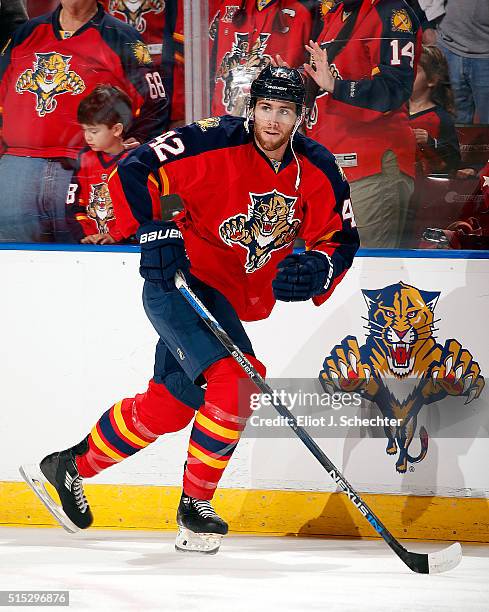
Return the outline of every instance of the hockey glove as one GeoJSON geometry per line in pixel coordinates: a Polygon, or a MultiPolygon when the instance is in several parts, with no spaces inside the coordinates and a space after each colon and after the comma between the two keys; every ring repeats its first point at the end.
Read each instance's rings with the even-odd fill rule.
{"type": "Polygon", "coordinates": [[[272,282],[272,286],[275,298],[282,301],[304,301],[309,299],[316,295],[323,293],[326,287],[329,283],[332,275],[332,267],[329,258],[325,255],[317,251],[308,251],[304,253],[287,255],[278,265],[278,271],[276,277],[272,282]]]}
{"type": "Polygon", "coordinates": [[[176,224],[172,221],[152,221],[142,225],[138,230],[136,235],[141,248],[140,275],[146,280],[162,283],[163,287],[168,290],[175,289],[174,276],[177,270],[181,269],[184,273],[189,270],[190,264],[186,252],[182,235],[176,224]]]}

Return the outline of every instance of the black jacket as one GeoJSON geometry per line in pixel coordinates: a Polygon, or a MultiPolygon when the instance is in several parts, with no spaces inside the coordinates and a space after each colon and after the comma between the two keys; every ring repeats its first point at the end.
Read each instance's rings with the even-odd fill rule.
{"type": "Polygon", "coordinates": [[[0,52],[1,52],[12,34],[18,26],[22,24],[28,20],[26,9],[23,0],[0,0],[0,52]]]}

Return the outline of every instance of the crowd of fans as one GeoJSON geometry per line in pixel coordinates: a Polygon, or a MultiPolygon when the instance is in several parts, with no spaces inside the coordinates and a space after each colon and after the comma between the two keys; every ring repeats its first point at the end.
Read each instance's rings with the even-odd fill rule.
{"type": "MultiPolygon", "coordinates": [[[[209,0],[210,109],[213,115],[228,114],[246,116],[250,82],[278,54],[284,64],[301,68],[315,49],[316,65],[304,70],[308,107],[303,130],[332,151],[351,184],[352,204],[363,247],[384,248],[438,246],[485,248],[482,237],[489,233],[489,152],[489,2],[483,0],[306,0],[209,0]],[[424,232],[435,225],[445,232],[424,232]]],[[[1,115],[0,164],[0,242],[78,242],[86,244],[111,244],[121,242],[106,182],[110,173],[131,148],[185,121],[183,0],[102,0],[60,0],[0,0],[0,111],[1,115]]]]}

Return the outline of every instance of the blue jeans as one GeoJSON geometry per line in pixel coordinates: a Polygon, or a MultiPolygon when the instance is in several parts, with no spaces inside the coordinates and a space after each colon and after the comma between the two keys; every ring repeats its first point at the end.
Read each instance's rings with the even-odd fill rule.
{"type": "Polygon", "coordinates": [[[74,242],[66,223],[66,195],[74,170],[63,168],[60,162],[41,158],[12,156],[5,153],[0,159],[0,242],[74,242]]]}
{"type": "Polygon", "coordinates": [[[472,124],[475,119],[478,123],[489,124],[489,58],[471,58],[460,56],[438,43],[439,48],[443,51],[448,63],[451,84],[455,99],[457,113],[456,122],[466,124],[472,124]]]}

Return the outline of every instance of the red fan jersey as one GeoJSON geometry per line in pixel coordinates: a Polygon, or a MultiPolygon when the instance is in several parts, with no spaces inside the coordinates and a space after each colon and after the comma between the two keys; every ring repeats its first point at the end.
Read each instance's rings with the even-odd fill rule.
{"type": "Polygon", "coordinates": [[[217,115],[225,113],[244,116],[251,82],[278,52],[291,67],[301,66],[305,60],[305,46],[311,37],[312,15],[305,3],[295,0],[248,0],[242,4],[245,10],[243,23],[237,26],[235,17],[241,3],[221,3],[218,14],[212,19],[210,30],[212,41],[210,66],[211,78],[212,113],[217,115]]]}
{"type": "Polygon", "coordinates": [[[406,103],[411,95],[417,61],[421,47],[419,23],[416,15],[404,0],[363,0],[358,10],[347,11],[342,2],[325,12],[323,29],[318,37],[319,44],[333,55],[330,68],[336,79],[333,93],[320,92],[307,122],[307,133],[334,153],[351,181],[381,172],[383,154],[390,149],[396,154],[401,171],[409,175],[414,175],[415,140],[409,125],[406,103]],[[353,29],[348,21],[354,19],[353,29]],[[346,38],[346,45],[340,42],[346,38]]]}
{"type": "Polygon", "coordinates": [[[432,173],[448,173],[457,169],[460,161],[460,152],[457,134],[452,117],[441,106],[435,106],[429,109],[413,114],[409,116],[411,128],[427,130],[429,136],[427,143],[418,144],[416,150],[416,169],[418,174],[426,175],[432,173]]]}
{"type": "Polygon", "coordinates": [[[172,90],[172,102],[171,119],[175,121],[184,118],[184,90],[183,67],[183,0],[102,0],[102,4],[108,13],[132,26],[137,30],[147,47],[155,66],[162,64],[165,71],[165,76],[169,78],[167,89],[172,90]]]}
{"type": "Polygon", "coordinates": [[[155,64],[159,63],[162,53],[164,32],[167,25],[167,4],[172,3],[164,0],[138,0],[134,1],[126,0],[102,0],[102,4],[108,13],[130,25],[136,29],[146,44],[155,64]]]}
{"type": "Polygon", "coordinates": [[[108,181],[117,220],[116,227],[124,237],[131,236],[145,221],[161,218],[160,195],[179,194],[185,208],[177,221],[182,232],[194,275],[226,296],[242,320],[257,320],[268,316],[275,302],[271,284],[280,261],[292,252],[295,238],[303,238],[308,249],[320,250],[331,259],[331,275],[325,293],[313,299],[318,305],[328,297],[349,268],[359,244],[349,196],[349,186],[334,158],[324,147],[299,134],[294,137],[294,150],[298,159],[297,163],[289,146],[282,163],[274,165],[257,147],[246,129],[242,118],[226,116],[206,119],[167,133],[138,148],[121,161],[108,181]],[[300,185],[295,188],[300,164],[300,185]]]}
{"type": "Polygon", "coordinates": [[[79,241],[86,236],[96,234],[110,234],[116,240],[120,240],[121,236],[115,228],[115,214],[107,184],[109,176],[119,160],[128,154],[124,152],[115,156],[95,151],[87,147],[80,152],[77,162],[77,166],[68,190],[66,202],[67,208],[67,217],[73,237],[79,241]]]}
{"type": "Polygon", "coordinates": [[[160,74],[153,68],[147,49],[134,29],[109,15],[99,6],[97,14],[69,38],[61,37],[59,18],[60,7],[52,13],[29,21],[16,30],[12,40],[0,60],[0,105],[3,109],[3,138],[11,155],[40,157],[75,157],[84,144],[83,136],[77,122],[77,108],[81,100],[99,83],[110,83],[123,89],[131,99],[135,120],[128,134],[142,141],[161,132],[168,124],[168,103],[160,74]]]}

